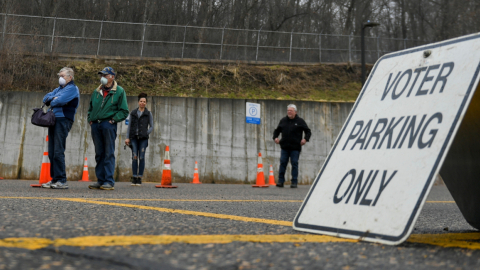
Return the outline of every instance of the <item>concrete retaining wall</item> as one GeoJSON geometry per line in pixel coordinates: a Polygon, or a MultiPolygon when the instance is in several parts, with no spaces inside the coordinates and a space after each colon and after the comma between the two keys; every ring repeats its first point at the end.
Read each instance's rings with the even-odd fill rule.
{"type": "MultiPolygon", "coordinates": [[[[156,128],[150,138],[146,154],[145,181],[160,181],[164,156],[165,145],[169,145],[174,182],[190,182],[193,176],[194,162],[198,161],[201,182],[208,183],[252,183],[256,181],[257,158],[258,152],[262,153],[266,179],[268,179],[268,167],[272,163],[277,180],[280,152],[280,147],[273,142],[272,135],[280,119],[286,115],[286,106],[292,102],[271,100],[247,100],[159,97],[150,97],[147,106],[153,113],[156,128]],[[245,106],[247,101],[261,104],[261,125],[245,124],[245,106]]],[[[47,129],[31,125],[30,120],[32,109],[40,105],[45,93],[9,92],[0,92],[0,176],[9,179],[38,179],[41,165],[43,152],[46,148],[47,129]]],[[[299,182],[305,184],[312,182],[321,167],[353,105],[348,103],[294,102],[297,106],[299,116],[305,119],[312,131],[311,141],[304,147],[300,157],[299,182]]],[[[80,180],[82,175],[84,156],[88,158],[90,179],[95,180],[95,154],[89,126],[86,120],[90,95],[82,95],[75,122],[67,139],[66,159],[68,180],[80,180]]],[[[128,181],[131,174],[131,150],[123,148],[127,127],[124,123],[119,123],[116,147],[116,167],[115,176],[117,181],[128,181]]],[[[137,107],[137,97],[128,97],[130,111],[137,107]]],[[[287,175],[291,174],[289,165],[287,175]]]]}

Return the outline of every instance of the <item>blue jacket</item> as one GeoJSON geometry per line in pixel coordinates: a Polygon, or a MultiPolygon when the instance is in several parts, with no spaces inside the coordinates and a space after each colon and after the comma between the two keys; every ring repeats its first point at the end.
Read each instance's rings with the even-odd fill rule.
{"type": "Polygon", "coordinates": [[[56,117],[64,117],[74,121],[76,111],[78,107],[80,99],[80,95],[79,90],[72,80],[67,84],[63,87],[59,87],[55,89],[51,92],[45,95],[43,102],[50,105],[56,117]]]}

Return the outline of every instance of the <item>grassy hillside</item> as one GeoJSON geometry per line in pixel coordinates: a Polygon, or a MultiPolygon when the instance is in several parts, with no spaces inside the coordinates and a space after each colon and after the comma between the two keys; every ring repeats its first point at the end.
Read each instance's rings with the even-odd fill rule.
{"type": "Polygon", "coordinates": [[[117,72],[117,82],[126,89],[128,95],[136,95],[142,91],[152,96],[202,97],[221,98],[258,99],[285,99],[327,101],[354,101],[358,95],[361,87],[360,69],[359,65],[351,66],[346,64],[301,66],[257,65],[233,64],[173,64],[150,62],[107,62],[95,60],[89,61],[62,61],[46,57],[27,57],[19,55],[3,55],[0,59],[0,89],[4,91],[37,91],[46,92],[58,86],[58,79],[56,74],[61,67],[66,66],[74,68],[75,72],[75,81],[82,93],[91,93],[99,84],[99,78],[97,72],[106,66],[112,66],[117,72]]]}

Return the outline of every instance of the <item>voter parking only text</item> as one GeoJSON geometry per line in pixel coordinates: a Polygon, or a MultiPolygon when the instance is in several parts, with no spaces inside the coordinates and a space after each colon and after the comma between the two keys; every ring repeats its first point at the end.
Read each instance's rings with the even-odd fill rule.
{"type": "MultiPolygon", "coordinates": [[[[402,115],[390,117],[378,116],[374,119],[355,120],[347,132],[348,136],[342,147],[342,151],[379,151],[384,150],[392,151],[403,148],[413,148],[422,149],[431,147],[439,130],[442,126],[443,114],[439,110],[416,115],[402,115]]],[[[378,96],[379,102],[389,102],[393,104],[399,99],[413,99],[420,96],[431,95],[442,95],[448,84],[450,76],[455,67],[454,61],[441,64],[438,64],[391,72],[385,82],[382,94],[378,96]]],[[[374,182],[380,170],[370,170],[367,174],[363,168],[350,168],[340,181],[332,199],[335,204],[343,202],[361,206],[375,206],[385,188],[393,180],[397,170],[391,172],[391,176],[387,178],[388,171],[384,170],[376,195],[371,200],[367,197],[374,182]],[[350,200],[353,195],[354,199],[350,200]]]]}

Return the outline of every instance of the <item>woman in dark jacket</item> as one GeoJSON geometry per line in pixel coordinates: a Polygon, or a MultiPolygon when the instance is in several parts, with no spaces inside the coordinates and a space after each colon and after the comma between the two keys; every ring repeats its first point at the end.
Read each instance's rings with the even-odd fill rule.
{"type": "Polygon", "coordinates": [[[146,108],[147,100],[147,94],[143,93],[138,95],[138,108],[133,110],[129,115],[129,122],[127,134],[127,138],[124,143],[132,148],[132,170],[133,174],[132,179],[132,186],[140,186],[142,181],[143,174],[145,166],[145,152],[148,145],[149,134],[153,131],[153,117],[150,111],[146,108]]]}

